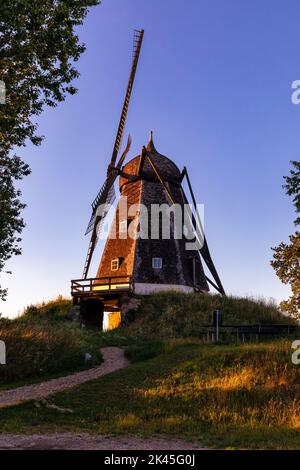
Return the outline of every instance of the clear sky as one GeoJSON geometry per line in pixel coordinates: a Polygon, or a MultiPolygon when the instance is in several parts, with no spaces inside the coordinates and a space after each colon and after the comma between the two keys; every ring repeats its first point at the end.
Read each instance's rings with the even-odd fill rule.
{"type": "MultiPolygon", "coordinates": [[[[41,147],[28,146],[20,152],[33,170],[21,185],[24,200],[28,206],[24,213],[27,225],[23,233],[23,255],[15,258],[5,266],[14,273],[2,275],[1,282],[10,288],[7,302],[0,304],[0,311],[5,315],[14,316],[30,303],[49,299],[58,294],[69,295],[70,279],[81,277],[88,241],[84,233],[90,214],[90,204],[103,182],[112,149],[131,62],[132,32],[133,28],[145,28],[145,37],[127,121],[126,134],[130,131],[133,141],[130,156],[136,156],[147,141],[149,130],[153,129],[156,149],[174,160],[180,168],[187,165],[198,203],[205,203],[205,229],[213,258],[227,293],[281,299],[288,297],[289,289],[281,284],[270,266],[271,247],[287,239],[293,231],[294,214],[291,202],[282,189],[283,175],[289,174],[290,160],[299,159],[300,129],[300,107],[291,103],[291,83],[300,77],[300,4],[297,0],[127,0],[103,0],[102,5],[92,9],[79,33],[88,48],[77,65],[82,76],[76,83],[80,92],[55,109],[46,109],[39,120],[41,133],[46,137],[41,147]]],[[[99,262],[101,245],[95,255],[99,262]]],[[[89,273],[94,276],[95,266],[89,273]]]]}

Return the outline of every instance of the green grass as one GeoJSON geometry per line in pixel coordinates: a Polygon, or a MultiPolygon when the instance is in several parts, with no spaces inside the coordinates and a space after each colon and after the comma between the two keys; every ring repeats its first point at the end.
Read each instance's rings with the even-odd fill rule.
{"type": "Polygon", "coordinates": [[[233,448],[300,449],[300,385],[299,368],[291,364],[291,340],[270,340],[258,344],[226,345],[203,344],[199,339],[202,325],[211,323],[211,311],[218,307],[223,311],[224,323],[293,323],[283,316],[274,305],[248,299],[169,292],[143,297],[139,309],[128,313],[125,327],[104,334],[96,329],[81,329],[78,324],[68,320],[66,315],[71,305],[69,300],[59,298],[48,303],[28,307],[20,318],[14,320],[0,319],[0,339],[7,341],[8,365],[0,367],[0,389],[43,380],[85,368],[84,353],[89,351],[95,358],[89,366],[101,361],[100,346],[124,346],[131,363],[129,367],[54,396],[49,399],[59,407],[55,410],[34,402],[0,410],[0,428],[2,432],[23,433],[65,431],[148,436],[157,435],[179,436],[196,441],[213,448],[233,448]],[[73,414],[61,413],[59,408],[73,409],[73,414]]]}
{"type": "Polygon", "coordinates": [[[162,293],[141,297],[141,304],[137,310],[128,312],[125,330],[128,334],[140,335],[149,338],[160,338],[193,337],[201,336],[201,330],[203,325],[211,324],[213,310],[218,309],[222,310],[224,324],[263,324],[294,323],[293,320],[285,316],[280,312],[275,304],[263,300],[259,301],[246,298],[222,297],[219,295],[212,295],[186,294],[175,292],[164,292],[162,293]]]}
{"type": "Polygon", "coordinates": [[[26,309],[23,315],[14,320],[0,319],[0,339],[6,342],[7,356],[7,365],[0,367],[0,388],[9,388],[26,383],[34,382],[80,370],[100,363],[102,359],[100,351],[101,340],[99,331],[94,329],[81,329],[78,323],[74,323],[67,319],[66,315],[71,306],[71,301],[59,298],[53,301],[36,306],[31,306],[26,309]],[[84,355],[88,351],[94,358],[86,365],[84,355]]]}
{"type": "Polygon", "coordinates": [[[233,448],[300,449],[300,409],[299,404],[300,390],[299,367],[293,366],[290,358],[291,352],[290,343],[287,339],[265,344],[227,345],[204,345],[193,339],[178,339],[162,342],[144,343],[144,352],[141,341],[136,348],[133,343],[127,347],[135,363],[127,368],[54,396],[52,400],[58,406],[73,409],[73,414],[63,414],[56,410],[35,407],[34,402],[7,409],[0,409],[0,427],[2,432],[39,432],[70,431],[148,436],[159,435],[179,436],[202,443],[213,448],[233,448]],[[152,349],[152,358],[147,357],[148,348],[152,349]]]}
{"type": "Polygon", "coordinates": [[[70,310],[72,306],[72,301],[61,296],[54,299],[47,302],[43,302],[39,304],[27,306],[24,310],[23,314],[17,319],[22,322],[31,321],[37,321],[46,320],[52,323],[57,323],[57,321],[61,321],[65,322],[67,315],[70,310]]]}

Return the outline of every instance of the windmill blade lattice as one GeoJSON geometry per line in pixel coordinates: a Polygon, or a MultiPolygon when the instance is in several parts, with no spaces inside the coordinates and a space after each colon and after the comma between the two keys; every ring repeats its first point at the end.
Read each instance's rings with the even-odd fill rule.
{"type": "Polygon", "coordinates": [[[108,190],[107,192],[107,189],[108,179],[107,179],[101,189],[96,199],[94,200],[98,199],[97,205],[95,204],[95,208],[92,213],[91,217],[86,230],[85,235],[86,235],[91,232],[94,228],[95,223],[97,215],[97,210],[100,205],[107,205],[108,209],[107,211],[103,210],[101,217],[103,219],[105,218],[109,209],[110,208],[108,206],[112,205],[115,200],[116,196],[115,191],[113,184],[111,186],[108,190]],[[108,196],[104,197],[103,196],[107,194],[107,195],[108,196]]]}

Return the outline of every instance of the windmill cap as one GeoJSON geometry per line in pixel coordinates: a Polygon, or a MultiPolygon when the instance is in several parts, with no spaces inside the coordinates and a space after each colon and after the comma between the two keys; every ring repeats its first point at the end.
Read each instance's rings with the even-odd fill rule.
{"type": "MultiPolygon", "coordinates": [[[[146,147],[143,147],[142,153],[134,158],[127,162],[123,168],[124,173],[131,175],[136,175],[139,173],[139,179],[144,180],[148,180],[156,182],[158,181],[156,170],[163,182],[180,183],[181,179],[181,173],[176,164],[172,160],[158,152],[155,147],[153,141],[153,134],[151,130],[149,138],[149,141],[146,147]],[[141,163],[141,158],[145,150],[144,160],[142,164],[142,168],[140,167],[141,163]],[[150,158],[155,167],[155,170],[148,159],[150,158]]],[[[120,177],[120,190],[124,184],[132,182],[125,175],[120,177]]]]}
{"type": "Polygon", "coordinates": [[[146,150],[151,153],[159,153],[156,150],[156,149],[153,142],[153,131],[151,130],[149,135],[149,139],[148,143],[146,147],[146,150]]]}

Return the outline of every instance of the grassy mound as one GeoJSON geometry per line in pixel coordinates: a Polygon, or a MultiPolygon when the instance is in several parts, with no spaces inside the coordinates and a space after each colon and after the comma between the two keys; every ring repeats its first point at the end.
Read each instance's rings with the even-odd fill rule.
{"type": "Polygon", "coordinates": [[[207,325],[212,323],[212,312],[216,309],[221,309],[223,316],[223,324],[265,324],[294,323],[292,319],[288,318],[281,313],[275,304],[245,298],[223,297],[216,295],[185,294],[177,292],[163,292],[157,294],[141,297],[141,304],[137,310],[128,312],[127,317],[127,323],[125,331],[131,334],[138,334],[149,338],[154,337],[165,338],[198,336],[203,325],[207,325]]]}
{"type": "Polygon", "coordinates": [[[43,302],[39,304],[26,307],[23,313],[18,319],[22,321],[33,320],[39,321],[42,320],[47,320],[51,322],[62,321],[66,321],[68,313],[72,306],[72,302],[70,299],[66,299],[59,295],[57,298],[47,302],[43,302]]]}
{"type": "Polygon", "coordinates": [[[7,364],[0,367],[0,385],[31,380],[29,379],[41,380],[54,375],[58,375],[82,369],[101,362],[100,343],[100,336],[98,330],[86,329],[81,329],[79,325],[68,320],[66,316],[71,306],[71,301],[60,297],[48,303],[28,307],[20,317],[14,320],[0,319],[0,339],[6,343],[7,357],[7,364]],[[94,359],[85,364],[85,352],[90,353],[94,359]]]}

